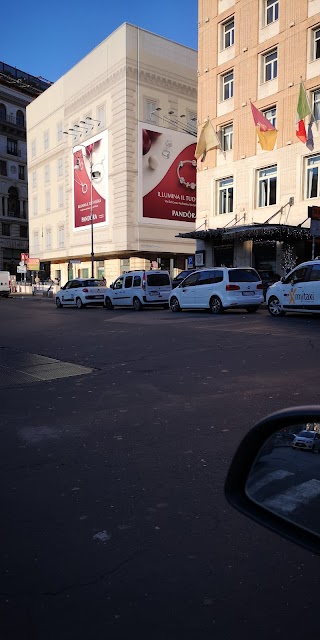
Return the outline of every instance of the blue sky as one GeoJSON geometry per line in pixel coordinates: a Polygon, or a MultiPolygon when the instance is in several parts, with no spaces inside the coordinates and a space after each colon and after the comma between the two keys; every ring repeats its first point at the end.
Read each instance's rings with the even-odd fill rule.
{"type": "Polygon", "coordinates": [[[157,2],[150,0],[105,0],[86,2],[82,0],[54,0],[48,3],[38,0],[16,0],[13,5],[14,20],[9,29],[8,23],[1,29],[0,52],[0,60],[35,76],[41,76],[53,82],[58,79],[125,21],[195,49],[198,47],[197,38],[198,0],[192,0],[161,0],[157,2]]]}

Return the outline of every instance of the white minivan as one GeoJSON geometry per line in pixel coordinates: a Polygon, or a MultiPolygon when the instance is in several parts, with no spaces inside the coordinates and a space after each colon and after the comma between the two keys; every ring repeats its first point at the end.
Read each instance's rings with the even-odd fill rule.
{"type": "Polygon", "coordinates": [[[11,286],[10,273],[7,271],[0,271],[0,296],[6,297],[10,297],[9,296],[11,290],[11,286]]]}
{"type": "Polygon", "coordinates": [[[142,270],[138,270],[125,273],[117,278],[107,290],[106,288],[104,303],[105,308],[110,310],[117,306],[133,307],[135,310],[139,311],[148,306],[159,306],[165,308],[169,308],[168,300],[172,289],[172,286],[169,272],[162,270],[152,270],[148,271],[142,270]]]}
{"type": "Polygon", "coordinates": [[[314,313],[319,315],[320,311],[320,257],[316,259],[306,262],[300,264],[292,270],[278,282],[270,286],[267,291],[266,300],[269,313],[273,316],[281,316],[288,312],[314,313]]]}

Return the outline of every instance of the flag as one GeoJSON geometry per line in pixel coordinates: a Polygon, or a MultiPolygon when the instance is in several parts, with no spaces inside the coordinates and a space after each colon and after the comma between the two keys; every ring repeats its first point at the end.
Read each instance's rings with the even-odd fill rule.
{"type": "Polygon", "coordinates": [[[201,131],[197,144],[195,152],[195,158],[197,159],[201,156],[206,154],[210,150],[220,146],[220,142],[218,137],[216,133],[210,120],[208,119],[205,123],[201,131]]]}
{"type": "Polygon", "coordinates": [[[314,150],[314,141],[312,129],[313,120],[311,118],[308,127],[307,135],[306,140],[306,145],[309,150],[312,151],[314,150]]]}
{"type": "Polygon", "coordinates": [[[306,144],[307,142],[307,134],[305,126],[304,119],[311,113],[311,109],[302,81],[300,81],[300,86],[298,100],[296,118],[296,135],[300,141],[306,144]]]}
{"type": "Polygon", "coordinates": [[[254,121],[258,138],[260,145],[263,150],[273,150],[277,139],[277,131],[268,119],[251,103],[251,108],[254,121]]]}

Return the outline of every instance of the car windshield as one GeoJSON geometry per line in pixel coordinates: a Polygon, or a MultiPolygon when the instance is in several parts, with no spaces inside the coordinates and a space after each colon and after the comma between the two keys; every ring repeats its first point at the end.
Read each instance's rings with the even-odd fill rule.
{"type": "Polygon", "coordinates": [[[309,431],[304,430],[298,434],[298,437],[309,438],[309,439],[313,439],[315,435],[315,432],[309,431]]]}
{"type": "Polygon", "coordinates": [[[170,279],[168,274],[164,273],[156,273],[152,274],[148,274],[147,277],[147,282],[148,286],[161,286],[170,285],[170,279]]]}
{"type": "Polygon", "coordinates": [[[181,280],[185,278],[193,272],[190,270],[188,271],[183,271],[178,274],[174,279],[175,280],[181,280]]]}
{"type": "Polygon", "coordinates": [[[253,269],[242,269],[238,268],[240,269],[233,269],[229,271],[229,281],[232,282],[255,282],[260,281],[260,278],[257,272],[253,269]]]}

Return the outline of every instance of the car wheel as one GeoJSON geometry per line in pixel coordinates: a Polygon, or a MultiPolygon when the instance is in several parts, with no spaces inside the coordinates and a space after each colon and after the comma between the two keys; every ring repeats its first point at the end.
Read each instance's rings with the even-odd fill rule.
{"type": "Polygon", "coordinates": [[[85,305],[82,302],[81,298],[79,297],[77,297],[76,300],[76,305],[78,309],[80,309],[84,308],[85,305]]]}
{"type": "Polygon", "coordinates": [[[133,307],[135,311],[142,311],[143,307],[143,306],[140,301],[136,296],[133,300],[133,307]]]}
{"type": "Polygon", "coordinates": [[[111,299],[108,297],[106,297],[104,301],[104,306],[107,310],[111,310],[115,307],[114,306],[112,303],[111,299]]]}
{"type": "Polygon", "coordinates": [[[249,313],[253,313],[257,312],[259,307],[257,306],[253,306],[249,307],[246,307],[247,312],[249,313]]]}
{"type": "Polygon", "coordinates": [[[170,303],[170,308],[172,312],[177,312],[181,311],[181,308],[178,300],[175,296],[171,298],[170,303]]]}
{"type": "Polygon", "coordinates": [[[219,314],[223,312],[223,306],[221,300],[216,296],[212,296],[212,297],[209,304],[211,313],[215,314],[219,314]]]}
{"type": "Polygon", "coordinates": [[[285,312],[281,309],[281,305],[279,299],[275,296],[273,296],[269,299],[268,304],[268,309],[269,313],[273,316],[281,316],[285,315],[285,312]]]}
{"type": "Polygon", "coordinates": [[[57,309],[58,308],[62,308],[63,306],[61,302],[60,298],[57,297],[55,301],[57,309]]]}

